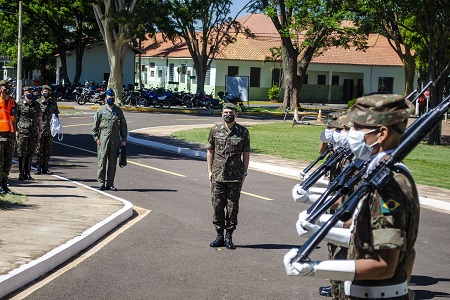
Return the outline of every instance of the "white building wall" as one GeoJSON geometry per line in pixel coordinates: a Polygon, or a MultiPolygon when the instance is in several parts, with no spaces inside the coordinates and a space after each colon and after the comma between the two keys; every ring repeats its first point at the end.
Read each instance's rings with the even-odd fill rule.
{"type": "MultiPolygon", "coordinates": [[[[87,47],[84,51],[82,66],[82,72],[80,77],[80,81],[83,82],[87,80],[93,80],[97,83],[103,81],[105,74],[110,74],[110,69],[108,57],[105,44],[95,45],[91,47],[87,47]]],[[[126,58],[123,67],[123,84],[125,85],[134,83],[134,75],[135,53],[132,49],[128,49],[126,58]]],[[[68,77],[72,81],[74,80],[76,67],[76,56],[74,51],[66,56],[68,77]]],[[[60,80],[59,72],[61,64],[59,57],[57,61],[56,83],[59,84],[59,78],[60,80]]]]}

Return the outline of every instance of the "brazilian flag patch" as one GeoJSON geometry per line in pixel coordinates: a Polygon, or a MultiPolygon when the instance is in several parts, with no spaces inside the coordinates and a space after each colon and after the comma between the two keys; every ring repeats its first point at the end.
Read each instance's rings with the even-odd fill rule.
{"type": "Polygon", "coordinates": [[[391,213],[398,212],[402,211],[403,207],[402,206],[402,201],[400,200],[390,199],[386,200],[381,198],[380,201],[381,207],[381,211],[383,214],[386,213],[391,213]]]}

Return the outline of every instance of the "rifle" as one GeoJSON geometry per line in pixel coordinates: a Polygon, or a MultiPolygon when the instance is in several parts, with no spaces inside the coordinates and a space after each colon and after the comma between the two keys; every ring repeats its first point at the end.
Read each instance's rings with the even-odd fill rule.
{"type": "Polygon", "coordinates": [[[315,183],[328,171],[335,165],[345,157],[351,161],[353,154],[350,149],[342,148],[344,147],[339,147],[333,154],[328,157],[326,161],[309,176],[305,179],[301,185],[303,190],[307,190],[315,183]]]}
{"type": "Polygon", "coordinates": [[[338,200],[341,196],[346,195],[353,186],[349,186],[349,181],[357,170],[364,171],[367,164],[367,162],[359,159],[356,159],[349,164],[330,184],[326,191],[320,196],[318,200],[311,205],[307,210],[309,215],[306,220],[311,223],[315,222],[318,217],[323,213],[330,208],[333,203],[338,200]],[[325,210],[321,209],[316,212],[316,209],[320,207],[326,203],[324,202],[329,203],[329,208],[327,204],[325,210]],[[328,201],[327,199],[330,194],[335,191],[335,193],[332,197],[333,200],[328,201]]]}
{"type": "Polygon", "coordinates": [[[441,118],[450,107],[450,94],[432,111],[420,118],[416,122],[420,121],[420,126],[415,126],[411,133],[403,139],[398,147],[393,151],[388,159],[380,162],[368,176],[364,181],[362,185],[351,194],[348,199],[318,231],[314,233],[302,247],[300,247],[297,255],[291,262],[299,262],[308,260],[310,254],[320,243],[324,239],[331,228],[340,220],[345,222],[351,218],[359,202],[369,193],[375,190],[382,190],[393,176],[393,172],[401,168],[396,164],[403,160],[421,141],[431,130],[441,122],[441,118]]]}
{"type": "Polygon", "coordinates": [[[325,151],[318,156],[315,160],[302,171],[299,173],[304,176],[308,172],[309,172],[312,167],[319,161],[325,158],[328,154],[333,148],[333,145],[331,144],[329,144],[325,151]]]}

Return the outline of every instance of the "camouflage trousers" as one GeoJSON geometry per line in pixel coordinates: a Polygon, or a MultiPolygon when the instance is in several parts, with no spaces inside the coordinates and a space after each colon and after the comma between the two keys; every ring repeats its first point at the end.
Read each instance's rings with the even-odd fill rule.
{"type": "Polygon", "coordinates": [[[213,211],[213,223],[215,227],[216,231],[222,231],[225,229],[228,231],[234,231],[238,223],[237,217],[239,210],[239,204],[240,194],[242,186],[242,182],[219,182],[213,181],[211,186],[211,190],[213,211]]]}
{"type": "Polygon", "coordinates": [[[38,135],[36,134],[30,134],[20,133],[18,138],[17,141],[17,155],[20,157],[28,157],[33,155],[38,141],[38,135]]]}
{"type": "Polygon", "coordinates": [[[42,164],[46,164],[49,162],[51,154],[53,138],[50,134],[50,136],[41,136],[41,137],[38,141],[37,146],[35,150],[36,159],[36,163],[38,167],[42,164]]]}
{"type": "Polygon", "coordinates": [[[12,158],[15,145],[15,138],[11,137],[4,141],[0,141],[0,178],[7,178],[11,169],[12,165],[12,158]]]}

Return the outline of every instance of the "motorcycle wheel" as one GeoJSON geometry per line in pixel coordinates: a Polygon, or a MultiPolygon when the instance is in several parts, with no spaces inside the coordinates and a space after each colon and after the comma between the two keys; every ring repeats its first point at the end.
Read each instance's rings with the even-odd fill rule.
{"type": "Polygon", "coordinates": [[[239,105],[241,109],[242,112],[245,112],[246,110],[246,109],[245,105],[241,102],[240,104],[239,102],[239,105]]]}
{"type": "Polygon", "coordinates": [[[129,95],[123,98],[123,102],[125,105],[129,105],[131,102],[131,96],[129,95]]]}
{"type": "Polygon", "coordinates": [[[187,99],[185,102],[186,107],[188,108],[192,108],[193,107],[193,103],[192,99],[187,99]]]}
{"type": "Polygon", "coordinates": [[[160,107],[165,108],[163,109],[168,109],[172,106],[171,105],[170,101],[166,100],[162,100],[161,102],[160,100],[160,107]]]}
{"type": "Polygon", "coordinates": [[[148,102],[147,99],[143,98],[140,98],[137,103],[138,103],[138,107],[139,106],[147,107],[148,106],[148,102]]]}
{"type": "Polygon", "coordinates": [[[77,102],[79,105],[83,105],[87,102],[86,95],[78,97],[77,102]]]}

